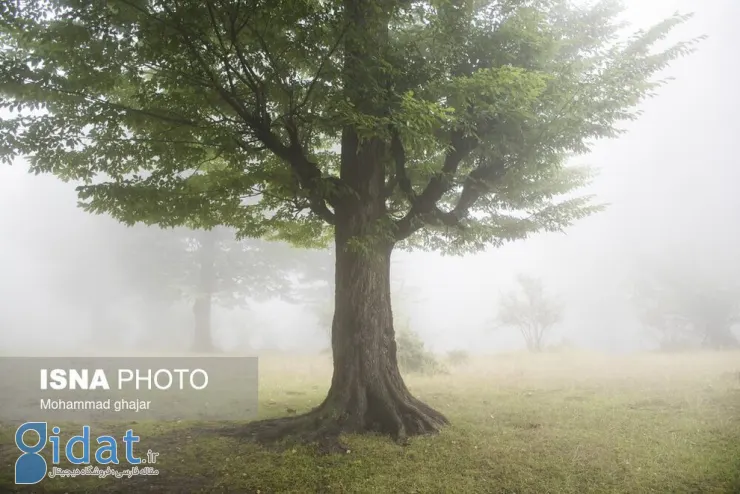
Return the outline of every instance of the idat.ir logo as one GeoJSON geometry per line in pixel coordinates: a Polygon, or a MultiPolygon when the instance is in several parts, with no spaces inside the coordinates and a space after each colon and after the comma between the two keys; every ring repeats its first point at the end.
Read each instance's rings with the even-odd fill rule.
{"type": "MultiPolygon", "coordinates": [[[[91,465],[91,443],[90,426],[85,424],[82,428],[82,434],[71,437],[63,447],[59,435],[61,431],[59,427],[52,427],[50,436],[47,422],[28,422],[21,425],[17,430],[15,436],[15,443],[21,454],[15,463],[15,484],[36,484],[44,478],[49,470],[46,460],[40,453],[51,443],[52,465],[58,465],[63,457],[70,463],[74,465],[91,465]],[[77,444],[81,445],[81,452],[74,452],[77,444]]],[[[109,435],[104,435],[96,438],[96,448],[92,457],[98,465],[119,465],[118,451],[119,439],[109,435]]],[[[129,429],[120,439],[123,443],[125,454],[125,461],[132,466],[147,462],[133,455],[133,445],[141,439],[133,434],[133,430],[129,429]]],[[[148,463],[154,463],[158,454],[147,451],[148,463]]]]}

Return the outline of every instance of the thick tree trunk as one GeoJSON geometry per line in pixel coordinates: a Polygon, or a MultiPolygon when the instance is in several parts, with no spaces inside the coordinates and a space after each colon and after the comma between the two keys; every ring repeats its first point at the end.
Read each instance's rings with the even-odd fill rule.
{"type": "Polygon", "coordinates": [[[382,245],[368,255],[337,248],[335,311],[332,332],[334,371],[331,387],[323,407],[333,412],[343,431],[352,432],[378,431],[400,439],[413,435],[434,432],[447,421],[442,415],[413,397],[406,387],[398,369],[390,292],[390,267],[391,245],[382,245]]]}
{"type": "Polygon", "coordinates": [[[324,452],[345,450],[338,441],[339,434],[375,432],[390,435],[401,443],[411,436],[434,433],[449,422],[443,415],[411,395],[398,369],[390,292],[390,261],[392,245],[377,243],[369,250],[357,251],[348,248],[342,225],[337,225],[335,313],[332,326],[333,376],[328,395],[320,406],[307,414],[288,418],[256,422],[239,431],[238,436],[248,436],[260,442],[270,442],[291,437],[302,441],[318,442],[324,452]]]}

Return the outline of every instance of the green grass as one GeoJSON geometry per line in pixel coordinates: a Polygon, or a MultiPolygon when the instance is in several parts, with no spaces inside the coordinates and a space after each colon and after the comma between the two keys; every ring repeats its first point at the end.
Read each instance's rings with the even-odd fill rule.
{"type": "MultiPolygon", "coordinates": [[[[13,466],[18,454],[12,442],[14,427],[0,428],[0,492],[87,492],[386,493],[650,493],[740,493],[740,354],[650,355],[622,357],[557,353],[553,354],[480,357],[446,375],[433,377],[406,376],[412,392],[445,413],[453,424],[437,436],[417,438],[404,448],[383,437],[344,437],[349,454],[317,457],[310,448],[298,447],[279,452],[208,433],[189,423],[139,423],[132,426],[142,438],[139,449],[159,451],[159,476],[127,479],[56,478],[22,490],[13,485],[13,466]]],[[[265,417],[285,415],[287,407],[305,412],[320,402],[326,392],[331,368],[322,357],[266,357],[260,361],[260,416],[265,417]]],[[[106,428],[122,432],[128,424],[117,424],[106,428]]]]}

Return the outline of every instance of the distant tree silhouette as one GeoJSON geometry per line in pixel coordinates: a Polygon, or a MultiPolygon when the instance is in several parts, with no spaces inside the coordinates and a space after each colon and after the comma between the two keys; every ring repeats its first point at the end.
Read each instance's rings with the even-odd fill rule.
{"type": "Polygon", "coordinates": [[[533,352],[540,352],[543,348],[545,339],[551,328],[562,320],[562,305],[546,296],[541,280],[525,275],[518,275],[517,280],[520,289],[503,295],[500,301],[499,311],[497,321],[501,327],[512,327],[517,329],[523,337],[529,350],[533,352]]]}
{"type": "Polygon", "coordinates": [[[636,284],[633,299],[640,321],[655,334],[661,349],[666,351],[693,348],[721,349],[739,347],[740,343],[732,331],[733,326],[740,323],[740,283],[728,269],[717,269],[710,271],[702,269],[695,263],[676,262],[653,263],[649,268],[641,269],[641,276],[636,284]]]}

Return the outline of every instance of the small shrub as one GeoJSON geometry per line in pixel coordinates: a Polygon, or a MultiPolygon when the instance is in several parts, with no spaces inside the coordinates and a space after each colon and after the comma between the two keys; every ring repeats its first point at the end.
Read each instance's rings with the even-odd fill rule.
{"type": "Polygon", "coordinates": [[[443,373],[447,371],[443,364],[439,362],[435,355],[424,347],[424,343],[418,334],[412,330],[407,325],[403,325],[396,333],[397,355],[399,367],[403,372],[428,374],[428,375],[443,373]]]}
{"type": "MultiPolygon", "coordinates": [[[[397,358],[399,367],[402,372],[409,373],[417,373],[431,375],[444,373],[448,373],[448,369],[440,362],[435,354],[424,347],[424,343],[418,334],[406,325],[400,325],[400,329],[396,329],[397,358]]],[[[332,349],[329,347],[320,351],[320,355],[332,359],[332,349]]]]}
{"type": "Polygon", "coordinates": [[[470,359],[469,353],[466,350],[458,349],[449,351],[447,355],[447,359],[451,365],[455,366],[459,366],[464,365],[468,363],[470,359]]]}

